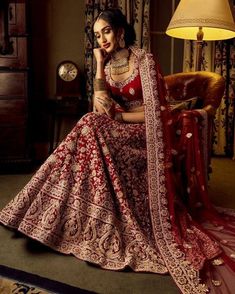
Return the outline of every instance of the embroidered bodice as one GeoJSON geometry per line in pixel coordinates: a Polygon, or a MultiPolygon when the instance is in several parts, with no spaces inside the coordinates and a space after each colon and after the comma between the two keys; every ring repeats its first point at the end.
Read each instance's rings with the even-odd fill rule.
{"type": "Polygon", "coordinates": [[[134,56],[134,66],[132,74],[126,79],[122,81],[114,81],[111,76],[110,64],[110,60],[107,64],[105,68],[105,71],[107,86],[112,95],[113,99],[121,106],[126,109],[129,109],[134,107],[141,106],[143,103],[143,99],[141,83],[138,65],[138,62],[136,56],[134,56]]]}

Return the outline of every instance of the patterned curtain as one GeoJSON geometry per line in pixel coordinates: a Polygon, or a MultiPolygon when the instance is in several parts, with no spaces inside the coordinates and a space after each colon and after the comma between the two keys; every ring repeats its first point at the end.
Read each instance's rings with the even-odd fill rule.
{"type": "Polygon", "coordinates": [[[235,39],[223,41],[216,42],[215,49],[215,64],[214,71],[220,74],[225,78],[226,82],[226,87],[225,94],[223,98],[220,106],[217,112],[215,121],[214,148],[214,153],[218,155],[226,155],[230,157],[235,157],[235,147],[234,143],[235,135],[235,101],[234,97],[235,83],[235,39]]]}
{"type": "MultiPolygon", "coordinates": [[[[222,99],[221,104],[217,111],[215,119],[213,141],[213,153],[216,155],[224,155],[235,158],[235,108],[234,104],[235,78],[235,39],[230,40],[213,42],[204,42],[202,54],[203,54],[202,66],[202,70],[215,72],[222,75],[226,81],[226,89],[224,97],[222,99]]],[[[195,71],[195,41],[185,41],[184,50],[184,58],[183,71],[195,71]]]]}
{"type": "Polygon", "coordinates": [[[149,37],[149,14],[150,0],[94,0],[92,1],[86,0],[85,13],[85,69],[86,89],[87,97],[90,102],[92,101],[93,85],[94,70],[93,49],[96,45],[94,35],[92,30],[92,26],[95,18],[97,17],[101,10],[108,8],[116,7],[120,8],[127,17],[128,22],[132,24],[136,30],[137,40],[137,45],[142,48],[149,49],[150,38],[149,37]]]}
{"type": "MultiPolygon", "coordinates": [[[[195,71],[196,51],[196,42],[188,40],[185,40],[184,45],[184,56],[183,61],[184,59],[183,67],[183,71],[186,72],[195,71]]],[[[214,49],[214,42],[205,42],[203,43],[202,56],[203,56],[202,61],[202,70],[209,71],[213,71],[214,63],[214,53],[213,55],[214,49]]]]}
{"type": "Polygon", "coordinates": [[[150,45],[150,0],[118,0],[118,2],[119,6],[122,11],[127,17],[128,22],[132,24],[134,26],[136,34],[137,39],[136,41],[136,45],[148,51],[149,51],[150,45]]]}

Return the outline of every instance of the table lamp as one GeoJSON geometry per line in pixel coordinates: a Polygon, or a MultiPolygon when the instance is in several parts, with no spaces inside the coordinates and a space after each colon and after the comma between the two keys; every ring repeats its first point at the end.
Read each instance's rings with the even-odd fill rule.
{"type": "Polygon", "coordinates": [[[206,40],[210,41],[217,40],[222,40],[229,39],[235,37],[235,26],[232,12],[231,11],[230,5],[228,0],[181,0],[166,30],[166,34],[172,37],[191,40],[196,40],[196,70],[201,70],[202,58],[202,49],[203,41],[206,40]]]}

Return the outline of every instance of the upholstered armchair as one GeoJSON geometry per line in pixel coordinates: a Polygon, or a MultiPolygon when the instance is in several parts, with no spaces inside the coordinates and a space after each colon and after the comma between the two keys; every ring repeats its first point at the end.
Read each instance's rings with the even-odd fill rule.
{"type": "Polygon", "coordinates": [[[196,72],[178,73],[166,76],[165,75],[165,79],[168,90],[169,97],[175,100],[186,100],[195,97],[199,97],[200,101],[198,105],[206,110],[211,118],[216,114],[216,110],[219,106],[224,93],[225,87],[225,83],[224,79],[221,75],[211,72],[201,71],[196,72]]]}
{"type": "MultiPolygon", "coordinates": [[[[208,135],[207,139],[208,152],[208,156],[205,163],[206,169],[207,174],[211,172],[210,161],[211,157],[212,143],[212,137],[213,121],[216,110],[219,106],[224,93],[225,87],[225,82],[223,77],[216,73],[201,71],[196,72],[178,73],[170,75],[164,77],[170,100],[180,100],[178,101],[190,100],[191,98],[198,97],[195,107],[198,109],[204,109],[208,114],[208,122],[207,129],[208,135]]],[[[187,124],[192,117],[189,116],[192,111],[191,107],[189,111],[181,111],[183,116],[182,121],[187,124]]]]}

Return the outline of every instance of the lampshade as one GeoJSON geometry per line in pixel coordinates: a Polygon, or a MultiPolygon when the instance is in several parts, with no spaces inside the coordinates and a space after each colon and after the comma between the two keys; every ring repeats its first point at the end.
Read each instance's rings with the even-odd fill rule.
{"type": "Polygon", "coordinates": [[[235,37],[235,26],[233,17],[228,0],[181,0],[170,22],[166,31],[166,34],[172,37],[193,40],[197,40],[198,27],[202,27],[204,33],[203,38],[205,40],[222,40],[231,38],[235,37]]]}

